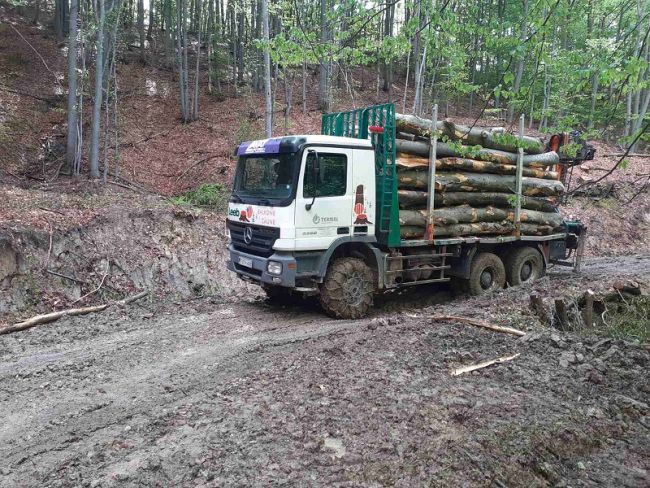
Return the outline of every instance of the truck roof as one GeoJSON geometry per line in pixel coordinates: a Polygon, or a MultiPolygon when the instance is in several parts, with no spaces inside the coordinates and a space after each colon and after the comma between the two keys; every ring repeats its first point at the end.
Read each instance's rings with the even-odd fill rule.
{"type": "Polygon", "coordinates": [[[315,134],[317,135],[300,135],[280,137],[243,142],[238,147],[235,153],[238,156],[242,156],[256,154],[272,154],[297,152],[305,145],[322,145],[367,148],[373,148],[370,139],[363,139],[315,134]]]}

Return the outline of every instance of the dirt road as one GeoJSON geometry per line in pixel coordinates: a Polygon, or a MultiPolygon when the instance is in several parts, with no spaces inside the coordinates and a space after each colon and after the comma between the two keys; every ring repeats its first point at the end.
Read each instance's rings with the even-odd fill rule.
{"type": "MultiPolygon", "coordinates": [[[[71,319],[0,338],[0,485],[5,486],[419,486],[423,485],[510,486],[647,486],[650,482],[650,385],[648,381],[650,354],[646,349],[621,341],[541,329],[526,310],[527,293],[510,289],[490,298],[449,300],[448,292],[426,288],[382,300],[374,316],[357,322],[329,320],[308,302],[288,310],[260,302],[231,303],[209,298],[181,303],[141,303],[131,308],[71,319]],[[471,315],[497,320],[530,331],[523,339],[456,324],[433,323],[425,317],[433,312],[471,315]],[[456,378],[449,375],[450,368],[513,353],[522,354],[514,361],[456,378]]],[[[538,291],[552,293],[560,286],[579,289],[611,275],[650,277],[650,256],[591,260],[580,277],[558,270],[535,286],[538,291]]]]}

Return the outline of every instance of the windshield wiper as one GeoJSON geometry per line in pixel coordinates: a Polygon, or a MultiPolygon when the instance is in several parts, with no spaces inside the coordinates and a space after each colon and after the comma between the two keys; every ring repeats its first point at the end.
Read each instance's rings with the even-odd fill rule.
{"type": "Polygon", "coordinates": [[[259,199],[258,204],[261,205],[267,205],[271,206],[272,205],[270,200],[265,198],[261,198],[263,199],[259,199]]]}

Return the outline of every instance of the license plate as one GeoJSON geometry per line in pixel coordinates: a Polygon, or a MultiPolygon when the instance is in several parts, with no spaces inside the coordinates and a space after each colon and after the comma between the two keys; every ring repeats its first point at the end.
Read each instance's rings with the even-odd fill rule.
{"type": "Polygon", "coordinates": [[[253,266],[253,262],[251,258],[241,257],[240,255],[239,260],[239,264],[243,266],[248,268],[252,268],[253,266]]]}

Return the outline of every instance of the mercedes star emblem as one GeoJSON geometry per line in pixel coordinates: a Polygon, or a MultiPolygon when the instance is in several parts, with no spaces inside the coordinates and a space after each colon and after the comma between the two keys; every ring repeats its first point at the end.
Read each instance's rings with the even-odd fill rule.
{"type": "Polygon", "coordinates": [[[246,244],[250,244],[252,242],[253,234],[253,229],[250,227],[246,227],[244,233],[244,241],[246,244]]]}

